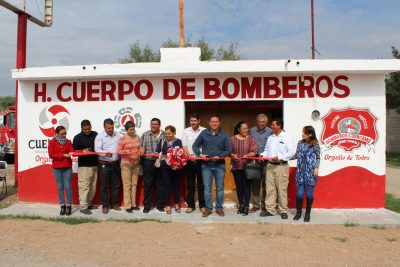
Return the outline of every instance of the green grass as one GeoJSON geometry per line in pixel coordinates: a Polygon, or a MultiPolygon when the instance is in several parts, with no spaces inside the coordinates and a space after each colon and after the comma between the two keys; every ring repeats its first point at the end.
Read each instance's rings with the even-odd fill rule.
{"type": "Polygon", "coordinates": [[[400,153],[394,153],[386,152],[386,162],[388,166],[395,168],[400,168],[400,153]]]}
{"type": "Polygon", "coordinates": [[[376,230],[385,230],[386,228],[386,226],[384,225],[377,225],[375,224],[369,227],[376,230]]]}
{"type": "Polygon", "coordinates": [[[163,223],[171,223],[171,221],[169,220],[165,220],[150,218],[137,218],[133,219],[110,219],[106,221],[119,222],[132,223],[136,223],[145,222],[147,221],[163,223]]]}
{"type": "Polygon", "coordinates": [[[359,226],[359,224],[354,222],[348,221],[346,222],[345,222],[344,226],[347,227],[355,227],[359,226]]]}
{"type": "Polygon", "coordinates": [[[342,243],[344,243],[348,241],[349,239],[346,237],[333,237],[333,239],[342,243]]]}
{"type": "Polygon", "coordinates": [[[385,207],[386,209],[391,210],[395,212],[400,213],[400,199],[393,196],[392,194],[386,193],[385,198],[385,207]]]}
{"type": "MultiPolygon", "coordinates": [[[[102,221],[97,219],[92,218],[76,217],[43,217],[35,215],[0,215],[0,220],[10,219],[15,220],[39,220],[64,223],[70,225],[75,225],[89,223],[98,223],[102,221]]],[[[152,221],[162,223],[170,223],[170,221],[156,219],[148,218],[140,218],[136,219],[110,219],[106,221],[110,221],[115,222],[136,223],[148,221],[152,221]]]]}

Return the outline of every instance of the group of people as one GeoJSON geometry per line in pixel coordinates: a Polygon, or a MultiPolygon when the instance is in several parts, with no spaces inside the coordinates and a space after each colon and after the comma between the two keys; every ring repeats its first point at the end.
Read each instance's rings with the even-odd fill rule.
{"type": "Polygon", "coordinates": [[[80,212],[88,215],[97,207],[92,204],[97,182],[97,174],[100,174],[100,196],[103,214],[107,214],[110,209],[119,211],[118,198],[122,179],[124,207],[126,212],[139,211],[136,193],[139,171],[142,167],[144,188],[143,212],[148,214],[152,207],[153,194],[155,197],[155,208],[170,215],[173,207],[175,212],[180,213],[180,180],[184,172],[186,179],[186,214],[195,211],[195,192],[197,187],[199,208],[203,217],[208,217],[213,212],[212,190],[213,178],[216,186],[215,213],[224,217],[224,185],[226,169],[225,158],[231,157],[231,170],[235,181],[238,204],[237,213],[244,216],[261,209],[261,217],[274,216],[279,212],[282,219],[287,219],[287,188],[289,180],[289,168],[288,161],[297,159],[296,182],[296,214],[293,219],[298,221],[301,217],[304,193],[307,197],[304,221],[310,221],[310,214],[313,201],[313,192],[317,181],[320,158],[320,151],[314,128],[310,126],[303,127],[302,136],[295,151],[290,135],[283,129],[283,120],[272,118],[271,127],[267,127],[268,119],[265,114],[259,114],[256,119],[258,124],[250,129],[246,121],[238,122],[231,137],[221,129],[220,116],[214,115],[209,116],[209,128],[201,127],[198,114],[190,114],[189,119],[190,126],[184,129],[182,139],[177,138],[175,126],[169,125],[161,131],[161,121],[154,117],[150,122],[150,130],[145,132],[139,137],[135,131],[135,122],[127,121],[125,125],[126,134],[121,136],[114,131],[114,122],[111,118],[104,120],[104,131],[99,134],[92,130],[90,121],[84,119],[81,123],[81,132],[74,137],[72,142],[66,138],[66,129],[62,125],[56,128],[54,138],[50,141],[48,149],[52,161],[61,209],[59,215],[71,215],[71,193],[72,155],[78,155],[78,180],[80,212]],[[171,148],[181,148],[188,160],[183,168],[172,168],[165,159],[171,148]],[[249,179],[246,170],[250,163],[257,163],[260,167],[259,177],[249,179]],[[250,210],[250,198],[253,194],[253,204],[250,210]],[[174,202],[171,209],[171,190],[174,202]],[[156,158],[161,159],[159,166],[156,158]],[[65,202],[64,189],[67,197],[65,202]]]}

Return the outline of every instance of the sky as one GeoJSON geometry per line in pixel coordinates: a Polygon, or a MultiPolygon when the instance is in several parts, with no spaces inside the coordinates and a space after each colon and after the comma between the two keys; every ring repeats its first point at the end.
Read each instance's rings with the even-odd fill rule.
{"type": "MultiPolygon", "coordinates": [[[[156,51],[168,38],[179,43],[179,0],[120,0],[116,1],[96,0],[59,0],[54,2],[53,27],[43,28],[28,21],[27,54],[27,67],[73,65],[117,63],[119,59],[128,55],[130,45],[138,41],[143,46],[147,44],[156,51]]],[[[190,38],[194,42],[203,37],[212,48],[226,47],[231,43],[239,43],[239,54],[245,59],[298,59],[311,58],[311,16],[310,0],[185,0],[185,36],[190,38]]],[[[400,49],[400,17],[397,12],[400,8],[400,0],[314,0],[315,16],[315,45],[318,52],[316,59],[363,59],[392,58],[391,51],[392,45],[400,49]]],[[[15,68],[16,62],[17,15],[0,6],[0,96],[15,95],[15,83],[11,77],[11,69],[15,68]]],[[[37,17],[43,17],[44,0],[27,0],[26,11],[37,17]]],[[[22,8],[24,0],[6,0],[12,4],[22,8]]]]}

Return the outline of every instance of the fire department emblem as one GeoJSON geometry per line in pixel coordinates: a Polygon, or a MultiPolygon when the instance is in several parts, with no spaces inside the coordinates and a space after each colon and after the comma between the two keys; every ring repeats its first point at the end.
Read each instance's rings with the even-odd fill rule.
{"type": "Polygon", "coordinates": [[[126,132],[124,126],[127,121],[131,121],[135,123],[135,128],[140,128],[142,123],[142,118],[140,114],[141,113],[137,113],[133,114],[133,110],[132,107],[124,107],[119,110],[117,115],[114,116],[114,121],[116,130],[118,130],[120,134],[125,134],[126,132]]]}
{"type": "Polygon", "coordinates": [[[363,145],[367,147],[368,151],[373,150],[375,153],[374,143],[376,143],[378,137],[376,129],[376,122],[377,118],[367,109],[357,109],[348,107],[350,108],[338,110],[332,109],[321,119],[324,125],[321,140],[326,148],[325,150],[331,149],[334,146],[338,146],[342,148],[346,151],[350,151],[363,145]]]}
{"type": "Polygon", "coordinates": [[[69,115],[70,115],[67,109],[60,105],[52,105],[54,106],[47,107],[42,110],[39,115],[39,121],[40,125],[39,127],[41,131],[45,136],[49,137],[53,137],[55,133],[55,128],[60,125],[64,126],[68,131],[69,125],[69,115]]]}

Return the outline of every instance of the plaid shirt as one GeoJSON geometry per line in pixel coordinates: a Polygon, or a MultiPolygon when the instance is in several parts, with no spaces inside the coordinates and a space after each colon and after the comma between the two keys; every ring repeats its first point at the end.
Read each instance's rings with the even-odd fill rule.
{"type": "MultiPolygon", "coordinates": [[[[153,134],[152,134],[151,130],[144,132],[141,137],[141,142],[140,146],[144,148],[145,149],[144,152],[146,154],[157,153],[156,149],[159,141],[160,140],[164,138],[164,131],[161,130],[161,133],[158,138],[153,134]]],[[[149,159],[153,159],[155,158],[149,157],[145,157],[149,159]]]]}

